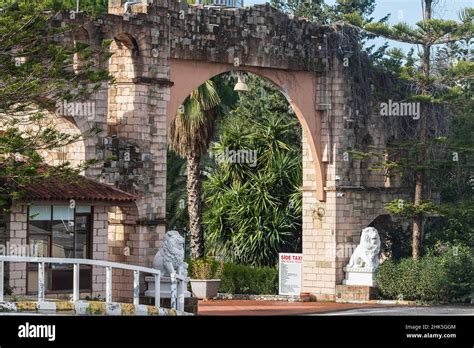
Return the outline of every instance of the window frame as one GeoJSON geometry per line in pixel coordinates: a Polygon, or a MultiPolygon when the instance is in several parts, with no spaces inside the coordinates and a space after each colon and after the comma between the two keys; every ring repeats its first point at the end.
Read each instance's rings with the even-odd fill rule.
{"type": "MultiPolygon", "coordinates": [[[[73,220],[74,224],[74,229],[73,250],[76,251],[76,214],[80,216],[90,216],[90,221],[88,229],[87,257],[83,259],[92,259],[93,253],[93,244],[94,232],[93,234],[94,226],[94,206],[90,205],[91,210],[90,213],[76,213],[77,204],[74,208],[73,220]]],[[[51,228],[48,234],[43,234],[49,236],[48,247],[48,255],[52,255],[53,233],[53,226],[54,206],[68,206],[68,204],[37,204],[39,206],[50,206],[50,218],[51,228]]],[[[28,244],[30,241],[30,207],[35,204],[30,204],[27,208],[27,229],[26,240],[28,244]]],[[[80,292],[88,292],[92,293],[93,283],[93,266],[90,269],[90,288],[86,288],[80,289],[80,292]]],[[[29,295],[37,293],[32,291],[31,293],[28,279],[29,279],[28,273],[30,270],[27,262],[26,267],[26,293],[29,295]]],[[[47,285],[45,288],[45,294],[60,294],[69,293],[73,290],[48,290],[47,285]]],[[[52,271],[51,264],[47,264],[45,268],[52,271]]]]}

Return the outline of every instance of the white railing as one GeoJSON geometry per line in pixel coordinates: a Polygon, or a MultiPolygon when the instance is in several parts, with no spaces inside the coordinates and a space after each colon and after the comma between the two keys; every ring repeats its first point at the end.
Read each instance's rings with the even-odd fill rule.
{"type": "MultiPolygon", "coordinates": [[[[43,302],[45,298],[45,264],[73,264],[73,295],[72,302],[79,301],[79,275],[80,265],[88,265],[106,268],[106,294],[105,299],[106,303],[112,303],[112,285],[113,269],[121,269],[133,271],[134,276],[133,287],[133,304],[138,306],[140,291],[140,272],[144,273],[153,274],[155,279],[155,306],[160,307],[160,294],[161,272],[156,269],[132,265],[113,262],[87,259],[59,258],[41,257],[0,256],[0,302],[4,302],[4,266],[5,262],[18,263],[38,263],[38,302],[43,302]]],[[[172,286],[172,290],[170,295],[171,301],[171,307],[177,310],[184,311],[184,293],[185,277],[175,274],[171,276],[172,286]]]]}

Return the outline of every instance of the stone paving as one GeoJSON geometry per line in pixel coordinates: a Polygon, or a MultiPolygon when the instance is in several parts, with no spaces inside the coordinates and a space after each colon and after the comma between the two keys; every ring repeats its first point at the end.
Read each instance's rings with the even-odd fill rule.
{"type": "Polygon", "coordinates": [[[303,315],[336,312],[353,309],[389,307],[375,304],[356,304],[346,303],[324,302],[298,302],[276,301],[240,300],[213,300],[209,301],[199,301],[199,308],[198,315],[244,316],[254,316],[263,315],[267,316],[296,315],[303,315]]]}

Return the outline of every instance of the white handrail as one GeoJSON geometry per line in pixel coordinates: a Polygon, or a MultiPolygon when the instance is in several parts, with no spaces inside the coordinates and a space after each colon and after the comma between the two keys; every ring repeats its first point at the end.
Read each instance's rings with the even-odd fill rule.
{"type": "Polygon", "coordinates": [[[156,269],[139,266],[120,263],[100,260],[87,259],[65,258],[39,257],[12,256],[11,256],[0,256],[0,261],[15,262],[30,262],[35,263],[42,262],[46,263],[65,264],[77,264],[99,266],[116,268],[128,270],[137,270],[141,272],[155,274],[160,274],[160,271],[156,269]]]}
{"type": "MultiPolygon", "coordinates": [[[[3,283],[4,275],[4,266],[5,262],[17,262],[38,263],[38,302],[44,301],[45,287],[45,264],[49,263],[56,264],[73,264],[73,295],[72,302],[79,301],[79,275],[80,265],[86,265],[102,267],[106,268],[106,303],[112,302],[112,285],[113,269],[121,269],[133,271],[134,276],[133,287],[133,304],[139,305],[140,281],[140,272],[153,274],[155,281],[155,306],[160,307],[160,292],[161,274],[160,270],[139,266],[99,260],[66,258],[36,257],[12,256],[0,256],[0,302],[4,302],[4,287],[3,283]]],[[[184,286],[186,277],[174,273],[171,278],[177,283],[177,291],[172,291],[171,298],[172,307],[177,310],[184,311],[184,286]]]]}

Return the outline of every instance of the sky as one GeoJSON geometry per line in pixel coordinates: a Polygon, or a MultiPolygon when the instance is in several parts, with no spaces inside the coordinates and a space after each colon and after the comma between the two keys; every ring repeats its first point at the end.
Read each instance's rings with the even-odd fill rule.
{"type": "MultiPolygon", "coordinates": [[[[399,22],[406,22],[412,25],[421,20],[422,16],[421,7],[421,0],[377,0],[375,10],[372,16],[377,20],[388,14],[391,14],[389,21],[390,24],[395,24],[399,22]]],[[[458,20],[457,14],[460,9],[467,7],[474,7],[474,0],[436,0],[436,4],[434,8],[433,18],[437,18],[458,20]]],[[[254,4],[264,4],[267,0],[244,0],[245,6],[250,6],[254,4]]],[[[390,41],[390,47],[402,47],[406,51],[412,46],[405,44],[401,44],[397,42],[390,41]]],[[[377,46],[382,44],[385,40],[375,40],[373,41],[377,46]]],[[[335,0],[326,0],[326,4],[334,4],[335,0]]]]}

